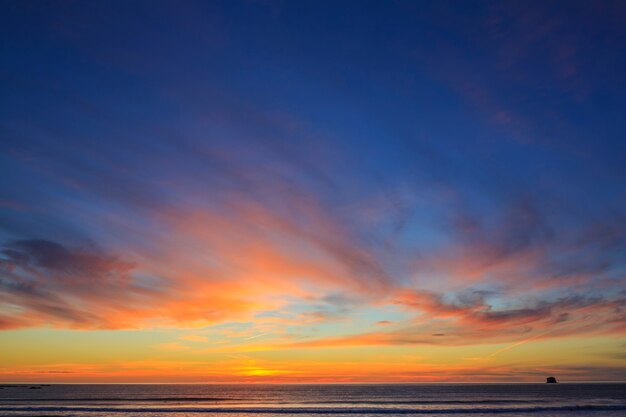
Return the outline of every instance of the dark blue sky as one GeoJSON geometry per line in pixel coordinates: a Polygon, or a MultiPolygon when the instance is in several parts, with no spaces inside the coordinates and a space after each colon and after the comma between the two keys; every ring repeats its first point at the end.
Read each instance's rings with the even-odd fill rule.
{"type": "MultiPolygon", "coordinates": [[[[29,2],[4,0],[1,4],[0,218],[1,278],[0,323],[7,328],[42,326],[124,328],[151,318],[186,324],[208,313],[189,309],[184,315],[154,308],[158,300],[184,299],[198,285],[257,282],[263,297],[294,295],[285,311],[309,310],[332,318],[363,308],[405,302],[406,290],[422,294],[417,305],[433,314],[462,309],[502,314],[474,319],[509,328],[524,320],[530,336],[569,316],[574,321],[568,334],[583,334],[596,324],[609,333],[623,334],[611,324],[624,319],[626,254],[626,4],[621,1],[279,1],[123,2],[85,1],[29,2]],[[102,307],[106,294],[123,294],[124,307],[102,307]],[[85,279],[105,294],[101,298],[84,286],[85,279]],[[259,284],[258,270],[272,276],[259,284]]],[[[459,337],[472,340],[486,337],[482,331],[462,333],[477,323],[459,320],[459,337]]],[[[230,320],[230,309],[221,307],[214,320],[230,320]]]]}

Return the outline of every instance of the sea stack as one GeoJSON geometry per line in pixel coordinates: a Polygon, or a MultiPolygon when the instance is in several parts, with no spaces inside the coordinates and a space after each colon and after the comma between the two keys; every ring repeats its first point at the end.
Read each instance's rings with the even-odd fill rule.
{"type": "Polygon", "coordinates": [[[547,383],[557,383],[557,381],[555,377],[547,377],[546,382],[547,383]]]}

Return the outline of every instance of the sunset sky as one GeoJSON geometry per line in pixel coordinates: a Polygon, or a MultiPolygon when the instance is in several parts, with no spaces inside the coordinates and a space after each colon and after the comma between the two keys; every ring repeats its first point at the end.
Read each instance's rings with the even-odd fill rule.
{"type": "Polygon", "coordinates": [[[1,1],[0,8],[0,382],[321,382],[544,381],[549,374],[566,381],[626,380],[626,3],[622,1],[135,1],[1,1]]]}

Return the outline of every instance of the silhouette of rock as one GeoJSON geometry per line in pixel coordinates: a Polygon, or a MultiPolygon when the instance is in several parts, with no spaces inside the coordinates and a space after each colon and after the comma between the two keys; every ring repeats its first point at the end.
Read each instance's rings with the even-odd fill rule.
{"type": "Polygon", "coordinates": [[[546,382],[547,383],[557,383],[557,381],[555,377],[547,377],[546,382]]]}

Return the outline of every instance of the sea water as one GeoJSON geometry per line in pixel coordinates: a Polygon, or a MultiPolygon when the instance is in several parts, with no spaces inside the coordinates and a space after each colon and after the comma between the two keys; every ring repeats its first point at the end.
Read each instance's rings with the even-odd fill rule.
{"type": "Polygon", "coordinates": [[[2,385],[0,391],[0,416],[77,416],[100,417],[156,416],[160,417],[225,416],[232,417],[311,416],[322,417],[354,415],[365,416],[495,416],[586,416],[609,417],[626,416],[626,384],[610,383],[561,383],[557,384],[392,384],[260,385],[116,385],[2,385]]]}

